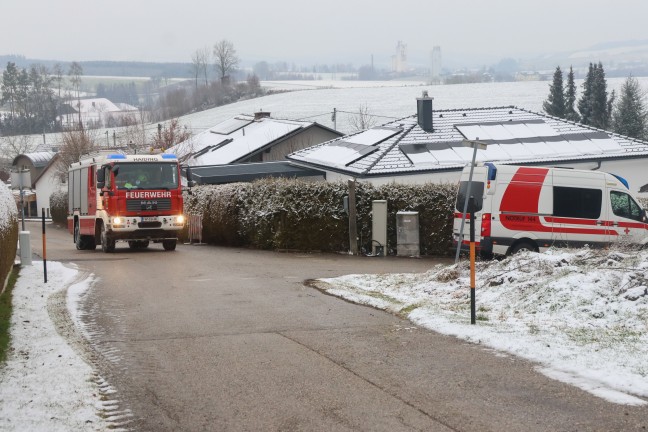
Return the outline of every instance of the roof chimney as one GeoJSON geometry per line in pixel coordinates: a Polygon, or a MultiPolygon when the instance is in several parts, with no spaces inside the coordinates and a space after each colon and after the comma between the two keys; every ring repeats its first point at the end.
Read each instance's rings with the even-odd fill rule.
{"type": "Polygon", "coordinates": [[[254,120],[258,120],[262,118],[269,118],[271,114],[270,112],[265,112],[261,110],[259,111],[254,113],[254,120]]]}
{"type": "Polygon", "coordinates": [[[433,125],[433,98],[430,98],[427,91],[423,91],[422,97],[417,99],[417,110],[418,124],[424,131],[429,132],[434,132],[433,125]]]}

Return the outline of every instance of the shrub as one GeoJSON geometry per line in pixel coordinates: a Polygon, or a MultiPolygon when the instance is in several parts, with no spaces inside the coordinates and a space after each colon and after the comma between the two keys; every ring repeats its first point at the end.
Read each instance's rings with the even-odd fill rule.
{"type": "MultiPolygon", "coordinates": [[[[283,249],[333,251],[344,251],[349,250],[348,217],[343,208],[343,197],[348,194],[347,183],[330,183],[280,179],[264,179],[255,182],[212,186],[200,186],[193,189],[194,193],[185,200],[185,213],[200,214],[203,218],[203,240],[211,243],[227,245],[242,245],[266,249],[283,249]]],[[[451,245],[453,206],[457,186],[444,184],[406,185],[393,184],[375,187],[367,183],[357,183],[356,194],[357,225],[361,249],[365,252],[371,251],[371,213],[373,200],[388,200],[388,234],[389,252],[394,253],[396,245],[396,214],[400,211],[418,211],[419,215],[421,253],[425,255],[443,255],[450,251],[451,245]]]]}
{"type": "Polygon", "coordinates": [[[58,224],[67,225],[68,199],[68,192],[53,192],[50,197],[50,212],[53,222],[58,224]]]}
{"type": "Polygon", "coordinates": [[[18,237],[18,215],[16,203],[11,192],[4,184],[0,183],[0,292],[4,289],[5,282],[12,268],[16,256],[18,237]]]}

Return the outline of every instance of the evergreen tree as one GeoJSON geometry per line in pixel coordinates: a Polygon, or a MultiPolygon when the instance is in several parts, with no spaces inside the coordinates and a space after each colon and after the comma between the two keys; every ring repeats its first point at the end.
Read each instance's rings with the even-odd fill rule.
{"type": "Polygon", "coordinates": [[[612,125],[614,132],[634,138],[641,139],[648,139],[648,112],[644,100],[645,94],[636,78],[629,76],[625,81],[620,91],[620,97],[614,108],[612,125]]]}
{"type": "Polygon", "coordinates": [[[573,69],[570,65],[570,70],[568,76],[567,82],[564,93],[565,95],[565,112],[564,119],[571,121],[576,122],[580,121],[580,115],[576,112],[575,108],[576,98],[576,92],[575,79],[573,69]]]}
{"type": "Polygon", "coordinates": [[[591,102],[592,84],[594,73],[595,64],[590,63],[587,75],[583,84],[583,92],[581,98],[578,102],[578,109],[580,113],[581,119],[582,124],[590,124],[591,112],[591,102]]]}
{"type": "Polygon", "coordinates": [[[615,94],[613,91],[608,99],[607,88],[607,84],[602,63],[590,64],[589,70],[583,86],[583,93],[581,98],[578,103],[582,123],[588,125],[601,129],[605,129],[609,128],[611,120],[611,110],[614,102],[615,94]]]}
{"type": "Polygon", "coordinates": [[[590,124],[595,127],[601,129],[607,129],[610,122],[610,109],[613,98],[608,101],[607,85],[602,64],[599,62],[598,66],[594,70],[594,77],[592,83],[591,106],[591,113],[590,124]]]}
{"type": "Polygon", "coordinates": [[[564,118],[565,114],[565,99],[563,89],[563,75],[559,65],[558,65],[553,76],[553,82],[550,86],[550,92],[548,98],[543,104],[543,108],[546,113],[555,117],[564,118]]]}
{"type": "Polygon", "coordinates": [[[19,71],[14,62],[8,62],[6,68],[3,73],[1,91],[2,89],[2,98],[0,103],[7,103],[8,101],[12,117],[15,113],[18,90],[18,83],[19,71]]]}

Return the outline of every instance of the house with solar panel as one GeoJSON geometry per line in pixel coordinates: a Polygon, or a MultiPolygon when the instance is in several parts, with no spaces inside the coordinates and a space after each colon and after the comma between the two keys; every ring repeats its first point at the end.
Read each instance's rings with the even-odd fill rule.
{"type": "Polygon", "coordinates": [[[327,181],[347,180],[351,178],[376,184],[398,183],[458,182],[462,168],[472,162],[473,150],[463,145],[464,140],[475,140],[487,144],[487,148],[477,152],[477,162],[490,162],[502,164],[551,166],[604,171],[619,175],[627,179],[633,192],[638,193],[643,185],[648,184],[648,143],[584,125],[510,106],[489,108],[441,110],[433,110],[432,99],[425,94],[417,100],[417,114],[357,133],[344,136],[287,155],[288,160],[302,167],[324,171],[327,181]]]}
{"type": "Polygon", "coordinates": [[[192,178],[200,183],[216,184],[237,181],[247,181],[257,178],[271,176],[317,176],[323,180],[322,172],[291,166],[285,162],[286,155],[305,148],[341,137],[341,133],[315,122],[277,119],[271,117],[269,112],[258,112],[253,115],[239,115],[226,120],[184,142],[170,148],[166,152],[176,154],[180,161],[192,168],[192,178]]]}

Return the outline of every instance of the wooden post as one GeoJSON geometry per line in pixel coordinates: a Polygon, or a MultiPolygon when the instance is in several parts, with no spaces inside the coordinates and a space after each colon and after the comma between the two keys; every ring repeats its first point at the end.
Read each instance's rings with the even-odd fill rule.
{"type": "Polygon", "coordinates": [[[348,179],[349,205],[349,231],[350,251],[352,255],[358,255],[357,232],[356,215],[356,203],[355,188],[356,186],[355,179],[348,179]]]}

